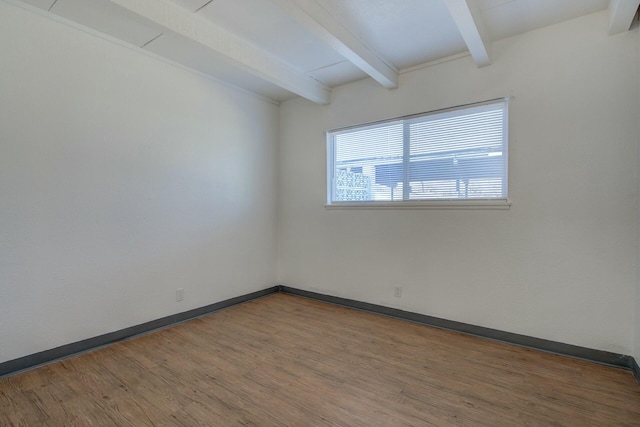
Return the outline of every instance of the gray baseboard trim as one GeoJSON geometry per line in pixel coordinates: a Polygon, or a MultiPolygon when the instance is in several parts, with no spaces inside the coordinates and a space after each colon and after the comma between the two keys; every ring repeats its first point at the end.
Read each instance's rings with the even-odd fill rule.
{"type": "Polygon", "coordinates": [[[633,358],[632,359],[632,366],[633,364],[632,370],[637,381],[640,385],[640,367],[637,361],[633,358]]]}
{"type": "Polygon", "coordinates": [[[631,370],[640,384],[640,367],[635,359],[631,356],[567,344],[454,321],[364,302],[299,289],[283,285],[278,285],[269,288],[194,309],[116,331],[0,363],[0,377],[11,375],[41,365],[46,364],[119,341],[179,323],[278,292],[294,295],[386,316],[414,322],[437,328],[449,330],[497,341],[616,367],[631,370]]]}
{"type": "Polygon", "coordinates": [[[211,313],[239,304],[260,298],[280,291],[280,286],[274,286],[269,288],[233,298],[198,308],[179,313],[116,331],[29,355],[0,363],[0,377],[12,374],[61,359],[135,336],[182,322],[207,314],[211,313]]]}
{"type": "Polygon", "coordinates": [[[579,359],[633,371],[637,380],[640,382],[640,369],[634,358],[630,356],[537,338],[440,318],[363,302],[294,288],[284,285],[280,285],[280,292],[338,305],[418,323],[437,328],[458,332],[492,340],[579,359]]]}

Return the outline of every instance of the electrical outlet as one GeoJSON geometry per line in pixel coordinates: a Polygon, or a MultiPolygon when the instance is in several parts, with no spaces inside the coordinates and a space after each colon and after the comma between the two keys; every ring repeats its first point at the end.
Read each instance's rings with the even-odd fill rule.
{"type": "Polygon", "coordinates": [[[176,291],[176,301],[178,302],[183,301],[184,297],[184,288],[178,288],[176,291]]]}
{"type": "Polygon", "coordinates": [[[403,297],[402,296],[402,287],[400,286],[395,286],[394,289],[394,297],[399,298],[403,297]]]}

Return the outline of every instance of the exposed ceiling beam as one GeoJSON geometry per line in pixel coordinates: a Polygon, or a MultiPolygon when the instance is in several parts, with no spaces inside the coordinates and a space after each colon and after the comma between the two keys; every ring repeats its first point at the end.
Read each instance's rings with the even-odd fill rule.
{"type": "Polygon", "coordinates": [[[314,79],[285,63],[269,53],[253,45],[185,8],[171,2],[160,0],[110,0],[113,2],[145,18],[194,41],[208,48],[219,58],[259,77],[269,82],[319,104],[328,104],[330,100],[330,89],[314,79]]]}
{"type": "Polygon", "coordinates": [[[609,35],[612,35],[628,31],[640,4],[640,0],[610,0],[609,5],[609,35]]]}
{"type": "Polygon", "coordinates": [[[341,24],[338,18],[314,0],[270,0],[307,29],[324,41],[332,48],[383,86],[390,89],[398,87],[398,69],[379,56],[341,24]]]}
{"type": "Polygon", "coordinates": [[[459,31],[465,42],[470,53],[478,67],[482,67],[491,64],[490,53],[490,44],[485,25],[478,6],[476,0],[444,0],[457,26],[459,31]]]}

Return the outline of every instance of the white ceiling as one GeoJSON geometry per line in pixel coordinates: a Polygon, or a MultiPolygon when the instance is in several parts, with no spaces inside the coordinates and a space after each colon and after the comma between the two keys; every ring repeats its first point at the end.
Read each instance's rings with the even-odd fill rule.
{"type": "Polygon", "coordinates": [[[490,44],[496,40],[609,8],[612,33],[628,30],[640,0],[21,0],[28,4],[124,41],[277,102],[300,95],[319,103],[330,103],[330,88],[370,76],[388,88],[397,87],[397,73],[404,69],[469,51],[479,67],[492,63],[490,44]]]}

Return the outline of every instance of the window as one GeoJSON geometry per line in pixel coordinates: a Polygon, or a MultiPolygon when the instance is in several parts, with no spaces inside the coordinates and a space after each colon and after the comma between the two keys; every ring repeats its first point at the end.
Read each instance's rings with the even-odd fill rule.
{"type": "Polygon", "coordinates": [[[501,99],[331,131],[327,132],[328,160],[328,207],[337,206],[425,207],[434,206],[465,207],[480,206],[507,206],[507,99],[501,99]]]}

